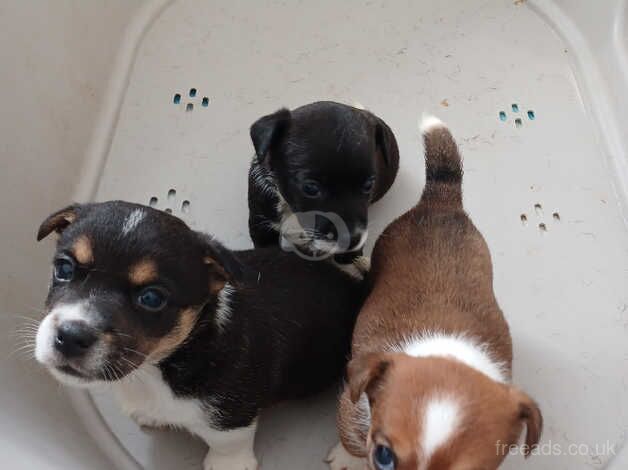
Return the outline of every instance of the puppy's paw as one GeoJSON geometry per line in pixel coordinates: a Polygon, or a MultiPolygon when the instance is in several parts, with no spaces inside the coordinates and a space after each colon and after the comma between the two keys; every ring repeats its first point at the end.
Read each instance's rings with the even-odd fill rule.
{"type": "Polygon", "coordinates": [[[214,453],[210,450],[205,459],[203,466],[203,470],[258,470],[258,463],[254,455],[246,453],[227,455],[223,455],[214,453]]]}
{"type": "Polygon", "coordinates": [[[340,441],[330,452],[325,462],[329,464],[330,470],[366,470],[366,460],[363,458],[359,458],[352,455],[345,449],[340,441]]]}
{"type": "Polygon", "coordinates": [[[167,424],[158,421],[152,418],[142,414],[138,413],[131,413],[130,416],[133,420],[143,431],[158,430],[164,430],[170,428],[167,424]]]}

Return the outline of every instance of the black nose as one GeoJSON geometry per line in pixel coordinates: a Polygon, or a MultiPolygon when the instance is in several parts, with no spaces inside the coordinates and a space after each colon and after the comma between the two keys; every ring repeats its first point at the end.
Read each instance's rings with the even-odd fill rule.
{"type": "Polygon", "coordinates": [[[67,358],[77,357],[85,354],[90,347],[96,342],[97,338],[96,333],[83,322],[73,321],[71,322],[65,322],[58,327],[55,339],[55,348],[67,358]]]}

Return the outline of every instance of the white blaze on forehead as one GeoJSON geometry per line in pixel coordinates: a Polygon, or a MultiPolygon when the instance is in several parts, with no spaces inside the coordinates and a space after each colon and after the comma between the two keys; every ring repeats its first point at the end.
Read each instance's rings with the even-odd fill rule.
{"type": "Polygon", "coordinates": [[[459,423],[459,417],[460,409],[457,403],[450,399],[446,398],[435,398],[429,402],[424,412],[423,427],[423,433],[421,445],[426,459],[428,459],[443,445],[450,439],[459,423]]]}
{"type": "Polygon", "coordinates": [[[141,222],[145,216],[145,211],[142,209],[134,209],[126,218],[123,223],[122,230],[122,234],[126,235],[135,229],[141,222]]]}

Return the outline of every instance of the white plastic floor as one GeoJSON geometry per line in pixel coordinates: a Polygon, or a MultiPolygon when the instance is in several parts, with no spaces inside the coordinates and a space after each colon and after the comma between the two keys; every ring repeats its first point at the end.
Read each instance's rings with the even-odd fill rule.
{"type": "MultiPolygon", "coordinates": [[[[628,428],[628,239],[624,217],[627,181],[625,143],[626,95],[616,96],[625,84],[627,34],[623,26],[628,17],[624,1],[573,2],[491,0],[266,2],[181,0],[158,3],[134,21],[138,43],[125,45],[127,65],[121,60],[79,189],[78,198],[125,199],[170,209],[195,227],[213,233],[233,248],[249,247],[246,200],[247,170],[252,151],[247,128],[256,118],[283,106],[294,107],[320,98],[360,103],[385,119],[397,134],[401,155],[400,174],[390,193],[372,209],[370,247],[384,226],[416,201],[423,185],[423,159],[416,125],[422,111],[432,112],[451,125],[465,160],[465,205],[487,240],[494,258],[496,294],[512,328],[515,350],[514,381],[539,401],[547,423],[542,443],[555,444],[549,455],[532,457],[526,467],[540,469],[628,468],[628,456],[621,454],[628,428]]],[[[90,429],[121,469],[198,469],[206,447],[183,432],[144,432],[120,414],[108,393],[94,394],[96,410],[85,395],[73,396],[90,429]]],[[[285,405],[265,413],[256,445],[263,470],[324,469],[323,457],[337,440],[334,424],[335,406],[333,389],[327,396],[305,403],[285,405]]],[[[522,458],[511,456],[503,468],[522,468],[522,458]]]]}

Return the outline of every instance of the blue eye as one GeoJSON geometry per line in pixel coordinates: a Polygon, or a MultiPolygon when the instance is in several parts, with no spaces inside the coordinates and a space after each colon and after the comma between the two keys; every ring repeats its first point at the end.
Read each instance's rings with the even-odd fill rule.
{"type": "Polygon", "coordinates": [[[321,190],[319,184],[314,181],[307,181],[302,184],[302,185],[301,189],[305,196],[312,198],[319,197],[321,193],[321,190]]]}
{"type": "Polygon", "coordinates": [[[378,445],[375,449],[373,453],[373,458],[374,464],[377,470],[394,470],[396,465],[395,462],[395,455],[393,451],[388,447],[383,445],[378,445]]]}
{"type": "Polygon", "coordinates": [[[63,282],[68,282],[72,280],[74,276],[75,267],[73,262],[66,258],[59,258],[54,263],[54,277],[56,281],[63,282]]]}
{"type": "Polygon", "coordinates": [[[373,177],[369,177],[363,184],[363,190],[365,193],[369,193],[371,192],[373,188],[375,183],[375,178],[373,177]]]}
{"type": "Polygon", "coordinates": [[[167,294],[162,290],[158,288],[152,287],[147,287],[140,292],[137,298],[137,304],[142,308],[146,310],[154,312],[158,311],[162,309],[166,306],[167,302],[167,294]]]}

